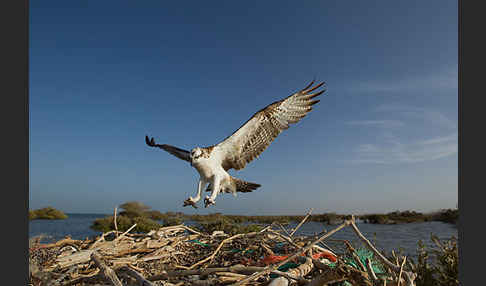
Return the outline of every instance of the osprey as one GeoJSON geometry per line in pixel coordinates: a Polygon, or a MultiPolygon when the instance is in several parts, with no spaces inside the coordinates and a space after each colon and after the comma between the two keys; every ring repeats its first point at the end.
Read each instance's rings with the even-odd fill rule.
{"type": "Polygon", "coordinates": [[[262,185],[248,182],[235,178],[228,174],[229,169],[239,170],[244,168],[247,164],[260,155],[282,131],[288,128],[290,124],[298,122],[312,110],[312,106],[320,101],[312,99],[323,93],[325,89],[314,93],[310,93],[322,86],[324,82],[312,87],[314,80],[309,85],[300,91],[269,105],[257,112],[235,132],[216,145],[205,147],[196,147],[189,151],[165,144],[156,144],[153,139],[145,135],[146,144],[151,147],[158,147],[181,159],[186,161],[200,173],[196,196],[185,200],[183,206],[191,205],[197,209],[196,203],[201,199],[201,193],[208,183],[207,192],[211,191],[211,196],[205,196],[205,207],[215,203],[215,199],[220,192],[232,193],[235,197],[237,192],[251,192],[262,185]]]}

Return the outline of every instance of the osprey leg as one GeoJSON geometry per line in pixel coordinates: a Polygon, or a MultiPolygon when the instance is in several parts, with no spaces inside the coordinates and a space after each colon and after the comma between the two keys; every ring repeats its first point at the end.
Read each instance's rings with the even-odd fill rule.
{"type": "Polygon", "coordinates": [[[198,190],[195,198],[190,197],[191,201],[196,202],[198,202],[201,198],[201,194],[204,187],[206,186],[207,182],[206,180],[205,180],[201,177],[198,184],[198,190]]]}
{"type": "Polygon", "coordinates": [[[211,184],[212,186],[212,192],[210,197],[208,196],[206,196],[205,201],[205,207],[206,207],[212,204],[215,204],[215,199],[217,196],[220,190],[221,184],[221,179],[217,177],[216,176],[211,184]]]}
{"type": "Polygon", "coordinates": [[[205,180],[201,177],[199,180],[198,184],[198,188],[197,193],[195,198],[191,197],[191,196],[187,199],[184,202],[183,206],[191,205],[195,208],[197,208],[196,204],[201,198],[202,189],[206,186],[207,182],[206,180],[205,180]]]}

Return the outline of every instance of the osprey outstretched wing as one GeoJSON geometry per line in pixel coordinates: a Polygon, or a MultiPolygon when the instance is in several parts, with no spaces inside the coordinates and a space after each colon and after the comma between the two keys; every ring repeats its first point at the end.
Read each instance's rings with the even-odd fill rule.
{"type": "Polygon", "coordinates": [[[178,148],[177,147],[165,144],[156,144],[153,137],[149,140],[150,139],[146,135],[145,140],[147,145],[153,147],[157,147],[162,149],[179,158],[186,161],[190,162],[190,152],[186,150],[178,148]]]}
{"type": "Polygon", "coordinates": [[[205,206],[215,203],[215,199],[219,192],[227,192],[235,194],[239,192],[251,192],[259,188],[259,184],[244,181],[231,176],[226,172],[230,169],[240,170],[264,151],[282,131],[288,128],[290,124],[297,123],[311,111],[313,105],[320,101],[313,99],[323,93],[326,89],[312,93],[325,83],[320,83],[313,87],[314,80],[309,85],[300,91],[269,105],[257,112],[245,123],[231,135],[218,144],[204,148],[196,147],[189,151],[165,144],[156,144],[153,138],[145,137],[145,141],[148,146],[160,148],[183,160],[188,161],[200,174],[197,193],[195,198],[190,197],[184,202],[184,206],[189,205],[196,207],[196,202],[200,200],[202,191],[209,182],[208,190],[212,191],[211,196],[205,196],[205,206]]]}
{"type": "Polygon", "coordinates": [[[314,81],[302,90],[286,98],[269,105],[257,112],[235,132],[220,143],[214,146],[214,152],[221,152],[223,160],[222,165],[225,170],[233,169],[238,170],[243,169],[246,165],[261,154],[283,130],[288,129],[289,125],[298,122],[312,110],[312,106],[321,100],[313,100],[313,98],[323,93],[325,89],[311,94],[311,92],[322,86],[324,82],[312,87],[314,81]]]}

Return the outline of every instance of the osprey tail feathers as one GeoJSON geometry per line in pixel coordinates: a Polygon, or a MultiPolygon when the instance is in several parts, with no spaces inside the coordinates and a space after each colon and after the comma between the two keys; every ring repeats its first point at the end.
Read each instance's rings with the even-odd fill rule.
{"type": "Polygon", "coordinates": [[[231,183],[235,186],[236,190],[236,192],[251,192],[255,190],[261,186],[262,185],[254,183],[250,182],[247,182],[233,177],[229,177],[231,178],[231,183]]]}
{"type": "MultiPolygon", "coordinates": [[[[258,184],[241,180],[237,178],[230,176],[229,179],[230,177],[229,187],[228,185],[222,190],[221,191],[223,192],[236,194],[236,192],[251,192],[255,190],[261,186],[262,185],[258,184]]],[[[206,189],[206,193],[212,190],[212,184],[210,183],[206,189]]]]}

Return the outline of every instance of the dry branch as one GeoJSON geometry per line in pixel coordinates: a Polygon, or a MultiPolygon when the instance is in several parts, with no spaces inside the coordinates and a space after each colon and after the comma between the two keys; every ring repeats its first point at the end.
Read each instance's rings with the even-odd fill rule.
{"type": "Polygon", "coordinates": [[[405,263],[407,259],[406,260],[406,256],[405,256],[401,265],[400,268],[399,274],[397,282],[397,286],[400,286],[401,282],[402,272],[403,274],[403,268],[405,263]]]}
{"type": "Polygon", "coordinates": [[[118,233],[117,220],[116,221],[117,215],[117,207],[115,207],[114,212],[114,221],[115,231],[116,237],[118,237],[118,233]]]}
{"type": "Polygon", "coordinates": [[[114,243],[118,242],[121,238],[122,238],[134,228],[135,228],[137,224],[136,223],[133,225],[126,231],[112,241],[114,243]]]}
{"type": "Polygon", "coordinates": [[[310,209],[310,210],[300,223],[298,224],[290,234],[289,236],[292,237],[295,232],[301,227],[311,214],[313,210],[313,208],[310,209]]]}
{"type": "Polygon", "coordinates": [[[106,279],[114,286],[123,286],[121,282],[116,275],[115,271],[106,265],[103,261],[98,252],[94,251],[91,255],[91,258],[101,271],[106,279]]]}
{"type": "Polygon", "coordinates": [[[134,277],[137,281],[139,286],[153,286],[153,284],[145,278],[138,272],[131,268],[126,266],[119,268],[123,271],[127,272],[130,276],[134,277]]]}
{"type": "Polygon", "coordinates": [[[366,268],[369,275],[374,281],[378,280],[377,276],[376,275],[373,270],[371,263],[371,260],[368,258],[366,258],[366,268]]]}

